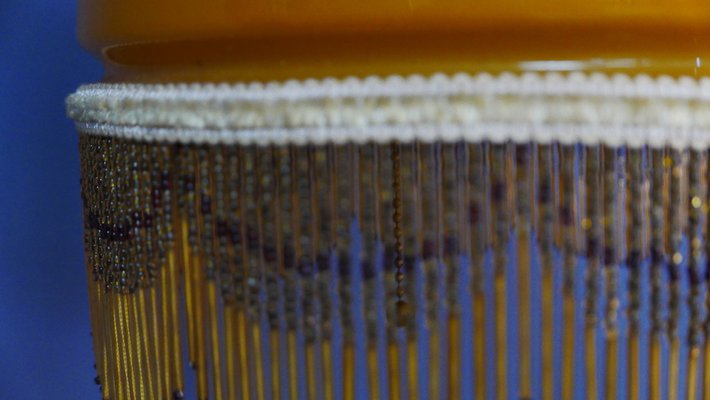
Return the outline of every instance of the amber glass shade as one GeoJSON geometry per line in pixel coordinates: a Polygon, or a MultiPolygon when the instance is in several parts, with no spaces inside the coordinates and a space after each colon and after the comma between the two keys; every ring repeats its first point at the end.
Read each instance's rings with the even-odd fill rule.
{"type": "Polygon", "coordinates": [[[646,0],[642,1],[608,0],[465,1],[461,0],[429,1],[412,0],[360,1],[347,0],[285,1],[211,0],[207,1],[173,0],[140,1],[82,0],[80,4],[79,37],[84,46],[107,64],[107,80],[122,81],[213,80],[264,80],[329,76],[407,74],[411,73],[537,70],[587,70],[654,74],[693,75],[703,74],[702,61],[710,41],[710,11],[703,1],[646,0]],[[551,67],[534,63],[549,60],[572,61],[551,67]]]}

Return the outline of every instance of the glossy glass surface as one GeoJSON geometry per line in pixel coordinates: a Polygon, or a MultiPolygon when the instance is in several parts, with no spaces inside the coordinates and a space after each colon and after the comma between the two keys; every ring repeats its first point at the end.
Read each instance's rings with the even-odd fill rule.
{"type": "Polygon", "coordinates": [[[225,0],[195,1],[84,0],[80,2],[80,39],[85,47],[104,60],[107,68],[107,80],[156,81],[193,80],[197,81],[246,80],[265,80],[330,76],[399,74],[466,71],[537,70],[598,70],[614,72],[684,75],[703,74],[702,62],[710,42],[710,9],[701,1],[580,1],[576,0],[500,1],[359,1],[347,0],[302,2],[225,0]],[[563,61],[555,64],[544,64],[549,60],[563,61]]]}

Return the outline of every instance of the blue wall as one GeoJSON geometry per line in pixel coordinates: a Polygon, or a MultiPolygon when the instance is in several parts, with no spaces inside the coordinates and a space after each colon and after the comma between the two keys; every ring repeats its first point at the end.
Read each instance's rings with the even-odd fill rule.
{"type": "Polygon", "coordinates": [[[74,36],[76,2],[63,0],[0,0],[0,399],[97,399],[101,397],[93,381],[94,376],[85,275],[83,264],[77,138],[71,122],[65,117],[63,99],[81,83],[98,80],[101,75],[100,65],[79,48],[74,36]]]}

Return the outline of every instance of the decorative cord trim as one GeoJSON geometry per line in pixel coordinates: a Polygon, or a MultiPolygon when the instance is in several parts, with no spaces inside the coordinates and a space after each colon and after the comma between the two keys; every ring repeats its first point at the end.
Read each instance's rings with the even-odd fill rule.
{"type": "Polygon", "coordinates": [[[211,143],[277,144],[296,143],[432,140],[575,142],[638,146],[642,145],[705,148],[710,147],[710,79],[681,78],[573,73],[565,75],[557,73],[515,75],[507,73],[496,76],[485,74],[471,75],[467,74],[376,78],[325,79],[261,84],[94,84],[82,86],[67,101],[67,110],[82,132],[147,140],[211,143]]]}

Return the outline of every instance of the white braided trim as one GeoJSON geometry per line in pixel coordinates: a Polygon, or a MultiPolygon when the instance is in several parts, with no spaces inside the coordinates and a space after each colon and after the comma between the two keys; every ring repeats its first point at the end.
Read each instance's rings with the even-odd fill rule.
{"type": "Polygon", "coordinates": [[[161,140],[200,143],[219,143],[268,144],[341,142],[432,140],[575,142],[638,146],[642,145],[705,148],[710,147],[710,79],[681,78],[571,73],[566,75],[556,73],[530,74],[466,75],[467,74],[356,79],[289,81],[284,83],[151,85],[147,84],[95,84],[83,86],[67,99],[67,110],[82,132],[146,140],[161,140]]]}

